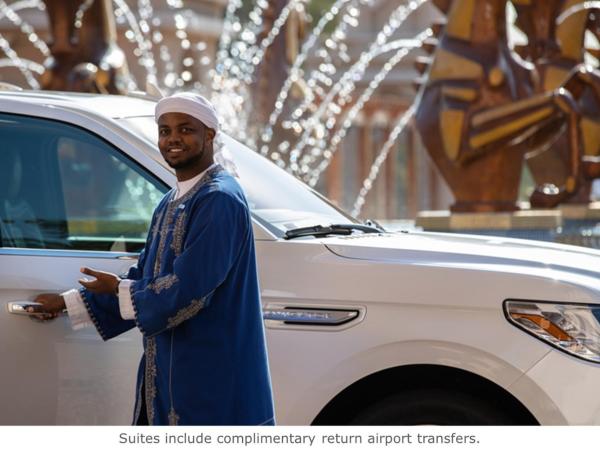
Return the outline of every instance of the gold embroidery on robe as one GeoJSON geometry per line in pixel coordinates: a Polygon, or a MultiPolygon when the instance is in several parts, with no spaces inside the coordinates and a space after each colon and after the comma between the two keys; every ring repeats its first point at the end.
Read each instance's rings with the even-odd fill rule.
{"type": "Polygon", "coordinates": [[[171,244],[171,248],[173,251],[176,257],[181,255],[183,248],[183,239],[185,231],[185,223],[187,215],[186,212],[182,212],[178,217],[175,224],[173,231],[173,236],[171,244]]]}
{"type": "Polygon", "coordinates": [[[176,315],[168,319],[167,324],[167,328],[172,328],[177,326],[186,320],[192,317],[198,313],[205,305],[206,297],[200,299],[192,300],[188,306],[183,308],[176,313],[176,315]]]}
{"type": "Polygon", "coordinates": [[[156,345],[155,338],[147,338],[146,347],[145,382],[146,380],[145,389],[145,393],[147,412],[148,423],[153,425],[154,417],[154,407],[153,402],[156,395],[156,388],[155,381],[157,373],[156,364],[156,345]]]}
{"type": "Polygon", "coordinates": [[[148,287],[152,290],[157,294],[160,294],[162,291],[170,288],[179,281],[176,274],[170,274],[165,276],[157,278],[154,282],[150,283],[148,287]]]}

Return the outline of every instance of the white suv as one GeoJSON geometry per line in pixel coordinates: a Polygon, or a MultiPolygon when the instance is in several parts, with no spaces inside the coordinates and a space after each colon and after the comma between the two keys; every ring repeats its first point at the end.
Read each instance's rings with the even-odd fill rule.
{"type": "MultiPolygon", "coordinates": [[[[224,144],[232,156],[252,211],[277,418],[280,424],[600,424],[600,312],[600,252],[574,247],[499,238],[422,233],[385,233],[362,225],[270,162],[224,135],[224,144]]],[[[73,332],[66,316],[47,324],[30,320],[23,309],[38,293],[76,288],[81,265],[122,274],[134,261],[143,243],[154,206],[176,179],[157,151],[152,101],[128,97],[39,92],[0,93],[0,362],[0,424],[128,424],[131,418],[135,372],[141,351],[141,338],[135,329],[104,344],[93,328],[73,332]]]]}

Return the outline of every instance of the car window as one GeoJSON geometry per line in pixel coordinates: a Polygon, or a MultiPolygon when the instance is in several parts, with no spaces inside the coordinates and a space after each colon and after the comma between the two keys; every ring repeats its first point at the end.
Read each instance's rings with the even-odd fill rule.
{"type": "Polygon", "coordinates": [[[143,246],[154,209],[167,188],[104,140],[80,128],[56,121],[5,114],[0,115],[0,245],[7,247],[108,251],[139,251],[143,246]]]}

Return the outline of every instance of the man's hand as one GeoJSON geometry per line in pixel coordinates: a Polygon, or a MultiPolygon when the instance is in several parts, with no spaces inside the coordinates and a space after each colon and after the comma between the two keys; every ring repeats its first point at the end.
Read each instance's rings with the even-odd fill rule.
{"type": "Polygon", "coordinates": [[[42,321],[52,320],[59,316],[61,312],[65,309],[65,303],[63,298],[60,294],[45,293],[37,296],[33,301],[40,304],[36,306],[27,308],[28,312],[33,313],[39,313],[35,316],[30,316],[34,319],[42,321]]]}
{"type": "Polygon", "coordinates": [[[81,269],[81,273],[95,277],[97,280],[90,280],[86,278],[78,280],[80,284],[93,293],[102,294],[116,294],[120,280],[118,276],[112,273],[94,270],[86,267],[81,269]]]}

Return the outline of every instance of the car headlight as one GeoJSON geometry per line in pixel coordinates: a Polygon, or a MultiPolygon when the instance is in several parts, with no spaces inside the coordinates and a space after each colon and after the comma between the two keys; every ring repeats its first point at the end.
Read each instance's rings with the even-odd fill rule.
{"type": "Polygon", "coordinates": [[[510,323],[539,339],[571,355],[600,364],[600,305],[593,305],[566,303],[517,300],[505,300],[504,305],[504,312],[510,323]]]}

